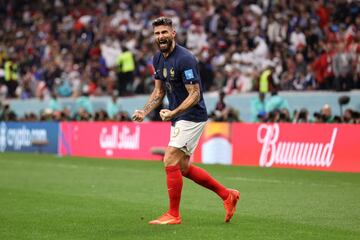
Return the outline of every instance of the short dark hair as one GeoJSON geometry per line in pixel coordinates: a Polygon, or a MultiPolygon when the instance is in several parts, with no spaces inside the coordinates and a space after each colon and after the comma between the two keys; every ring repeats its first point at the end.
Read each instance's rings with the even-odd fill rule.
{"type": "Polygon", "coordinates": [[[156,18],[152,23],[153,28],[154,27],[158,26],[162,26],[163,25],[172,27],[172,22],[171,18],[167,17],[158,17],[160,18],[156,18]]]}

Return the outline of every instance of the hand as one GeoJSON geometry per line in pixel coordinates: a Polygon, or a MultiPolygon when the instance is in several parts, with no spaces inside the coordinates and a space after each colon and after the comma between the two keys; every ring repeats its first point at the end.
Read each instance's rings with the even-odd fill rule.
{"type": "Polygon", "coordinates": [[[145,113],[144,110],[135,110],[134,114],[132,116],[132,120],[134,121],[141,122],[143,121],[145,117],[145,113]]]}
{"type": "Polygon", "coordinates": [[[172,119],[173,117],[173,112],[168,109],[162,109],[160,112],[160,116],[163,121],[168,121],[172,119]]]}

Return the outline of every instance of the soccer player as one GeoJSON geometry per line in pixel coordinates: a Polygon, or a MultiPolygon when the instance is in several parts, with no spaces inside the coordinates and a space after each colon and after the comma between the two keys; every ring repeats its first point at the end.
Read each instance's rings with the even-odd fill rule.
{"type": "Polygon", "coordinates": [[[163,121],[172,121],[170,140],[164,158],[169,201],[169,210],[164,214],[158,218],[149,222],[149,224],[180,224],[182,221],[179,211],[180,202],[183,183],[183,176],[190,179],[200,185],[213,191],[223,200],[226,213],[225,222],[229,222],[233,215],[236,209],[236,205],[240,197],[239,191],[226,188],[212,177],[203,169],[191,164],[189,160],[197,145],[207,120],[207,112],[202,92],[202,86],[196,58],[186,49],[175,43],[176,32],[172,25],[172,19],[165,17],[161,17],[154,20],[152,24],[156,43],[160,51],[154,56],[153,61],[155,72],[155,87],[147,102],[142,110],[136,110],[133,115],[132,119],[139,122],[143,121],[146,116],[161,103],[166,93],[169,101],[169,109],[164,109],[160,110],[160,115],[163,121]]]}

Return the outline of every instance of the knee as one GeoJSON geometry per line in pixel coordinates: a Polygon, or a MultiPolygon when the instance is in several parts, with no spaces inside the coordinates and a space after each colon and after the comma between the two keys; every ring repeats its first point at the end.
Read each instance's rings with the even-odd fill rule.
{"type": "Polygon", "coordinates": [[[170,166],[174,166],[178,164],[181,156],[180,154],[181,150],[173,147],[168,147],[165,152],[164,159],[164,163],[165,167],[170,166]]]}
{"type": "Polygon", "coordinates": [[[174,159],[170,159],[164,158],[164,166],[166,167],[170,166],[174,166],[178,164],[178,161],[174,161],[174,159]]]}
{"type": "Polygon", "coordinates": [[[168,158],[170,159],[164,158],[164,166],[166,167],[170,166],[174,166],[178,165],[180,168],[181,172],[183,176],[186,176],[189,170],[189,162],[183,159],[174,159],[168,158]]]}
{"type": "Polygon", "coordinates": [[[164,159],[164,163],[165,167],[179,165],[182,173],[183,175],[187,173],[189,168],[189,156],[187,155],[181,150],[177,148],[172,147],[168,147],[165,153],[164,159]]]}

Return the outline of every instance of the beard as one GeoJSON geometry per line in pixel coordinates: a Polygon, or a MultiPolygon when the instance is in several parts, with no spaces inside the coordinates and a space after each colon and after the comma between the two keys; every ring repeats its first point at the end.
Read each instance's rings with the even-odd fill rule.
{"type": "Polygon", "coordinates": [[[171,51],[172,43],[173,43],[173,39],[165,39],[167,40],[156,41],[156,43],[159,49],[162,53],[166,53],[171,51]]]}

